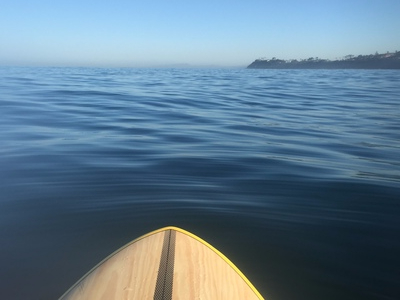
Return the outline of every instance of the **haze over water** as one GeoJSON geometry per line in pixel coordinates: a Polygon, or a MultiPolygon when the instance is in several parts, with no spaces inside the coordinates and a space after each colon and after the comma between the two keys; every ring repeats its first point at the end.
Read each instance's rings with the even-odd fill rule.
{"type": "Polygon", "coordinates": [[[0,260],[0,299],[56,299],[86,272],[106,256],[129,241],[149,231],[168,225],[178,226],[197,234],[228,256],[249,278],[266,299],[396,299],[400,293],[398,275],[400,264],[400,199],[400,72],[376,70],[333,70],[153,69],[49,68],[15,68],[1,67],[0,72],[0,260]]]}

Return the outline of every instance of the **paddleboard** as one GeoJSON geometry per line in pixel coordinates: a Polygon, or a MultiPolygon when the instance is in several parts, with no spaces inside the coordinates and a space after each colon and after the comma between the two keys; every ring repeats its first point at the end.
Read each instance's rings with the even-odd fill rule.
{"type": "Polygon", "coordinates": [[[261,295],[240,270],[226,257],[222,253],[202,239],[187,231],[176,227],[166,227],[148,233],[129,243],[110,255],[91,270],[62,296],[59,300],[136,300],[151,299],[156,300],[227,299],[231,300],[238,299],[264,299],[261,295]]]}

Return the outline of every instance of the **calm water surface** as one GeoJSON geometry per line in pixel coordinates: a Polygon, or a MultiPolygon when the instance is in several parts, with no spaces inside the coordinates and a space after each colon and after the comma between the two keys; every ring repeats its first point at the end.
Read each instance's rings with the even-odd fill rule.
{"type": "Polygon", "coordinates": [[[140,235],[163,226],[174,225],[187,229],[205,239],[228,256],[247,276],[268,300],[326,299],[400,299],[400,72],[373,70],[244,70],[40,68],[2,68],[0,74],[0,299],[56,299],[89,269],[111,252],[140,235]]]}

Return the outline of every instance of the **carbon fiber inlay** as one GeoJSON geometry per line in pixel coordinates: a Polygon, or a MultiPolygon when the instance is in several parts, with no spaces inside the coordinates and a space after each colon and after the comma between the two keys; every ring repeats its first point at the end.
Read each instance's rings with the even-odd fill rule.
{"type": "Polygon", "coordinates": [[[163,245],[160,262],[157,279],[154,296],[154,300],[172,300],[173,277],[174,265],[175,242],[176,236],[176,232],[173,230],[169,230],[165,232],[164,237],[163,245]]]}

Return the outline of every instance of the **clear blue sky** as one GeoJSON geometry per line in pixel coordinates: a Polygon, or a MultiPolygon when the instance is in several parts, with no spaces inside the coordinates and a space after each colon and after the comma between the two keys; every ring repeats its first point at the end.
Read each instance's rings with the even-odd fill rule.
{"type": "Polygon", "coordinates": [[[265,1],[249,0],[244,1],[206,0],[199,1],[183,0],[42,0],[0,0],[0,65],[89,66],[141,67],[177,64],[231,66],[244,66],[261,57],[286,59],[316,57],[333,59],[350,54],[355,55],[400,50],[400,0],[285,0],[265,1]]]}

